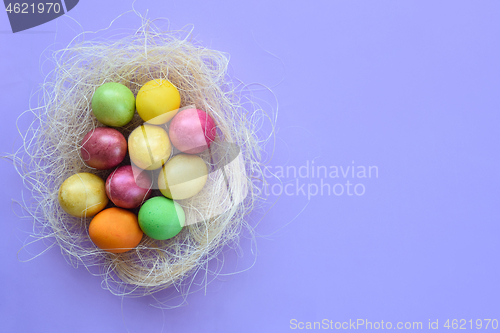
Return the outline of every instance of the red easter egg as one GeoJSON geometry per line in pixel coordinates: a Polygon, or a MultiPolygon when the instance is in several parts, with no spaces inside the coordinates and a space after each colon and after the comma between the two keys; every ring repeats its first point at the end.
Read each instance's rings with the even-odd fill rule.
{"type": "Polygon", "coordinates": [[[81,153],[83,160],[88,166],[101,170],[110,169],[120,164],[125,157],[127,152],[127,142],[124,136],[120,132],[115,129],[104,127],[98,127],[86,134],[82,141],[81,148],[81,153]]]}
{"type": "Polygon", "coordinates": [[[109,175],[106,181],[106,193],[109,199],[117,206],[123,208],[132,209],[139,206],[150,197],[152,184],[151,179],[146,172],[137,168],[134,170],[132,166],[126,165],[118,168],[109,175]]]}
{"type": "Polygon", "coordinates": [[[216,134],[216,126],[214,120],[204,111],[196,109],[185,109],[176,115],[171,122],[169,129],[169,136],[172,143],[177,149],[185,153],[196,154],[204,151],[209,148],[211,143],[214,141],[216,134]]]}

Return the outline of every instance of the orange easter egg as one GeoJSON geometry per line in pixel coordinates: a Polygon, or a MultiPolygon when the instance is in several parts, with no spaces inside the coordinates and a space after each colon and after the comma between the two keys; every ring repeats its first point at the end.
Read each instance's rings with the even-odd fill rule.
{"type": "Polygon", "coordinates": [[[143,233],[139,226],[137,216],[133,213],[125,209],[112,207],[104,210],[97,214],[92,220],[89,227],[89,236],[96,246],[106,251],[114,253],[122,253],[130,250],[136,247],[140,242],[143,236],[143,233]]]}

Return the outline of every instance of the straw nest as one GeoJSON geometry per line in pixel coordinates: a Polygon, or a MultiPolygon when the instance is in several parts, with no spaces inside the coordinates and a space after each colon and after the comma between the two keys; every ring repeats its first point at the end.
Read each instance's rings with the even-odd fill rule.
{"type": "MultiPolygon", "coordinates": [[[[218,255],[224,246],[236,241],[243,228],[249,226],[245,218],[258,201],[260,191],[251,176],[260,172],[260,149],[262,143],[256,134],[263,112],[253,104],[243,103],[240,86],[238,91],[227,75],[229,58],[225,53],[205,48],[189,40],[185,33],[159,32],[146,25],[134,34],[115,41],[80,41],[54,53],[54,69],[47,77],[40,91],[39,106],[31,109],[35,119],[29,129],[23,136],[23,148],[15,155],[14,164],[32,195],[32,202],[25,207],[37,223],[36,234],[39,239],[52,238],[72,265],[77,266],[83,264],[90,272],[103,276],[103,286],[118,295],[147,295],[172,286],[180,286],[185,278],[206,267],[208,261],[218,255]],[[65,213],[58,204],[58,189],[65,179],[78,172],[91,172],[105,179],[111,171],[99,171],[85,166],[80,155],[81,140],[86,133],[96,127],[101,126],[92,114],[91,99],[96,88],[106,82],[118,82],[128,86],[135,95],[145,82],[158,78],[168,79],[177,87],[181,95],[182,106],[194,105],[214,118],[218,129],[218,135],[210,150],[200,154],[211,170],[207,183],[201,193],[189,199],[178,201],[185,208],[188,225],[174,238],[164,241],[157,241],[145,236],[136,249],[120,254],[109,253],[99,249],[89,240],[88,228],[91,218],[74,218],[65,213]],[[98,273],[90,267],[99,267],[98,273]]],[[[126,136],[143,122],[137,115],[127,126],[118,129],[126,136]]]]}

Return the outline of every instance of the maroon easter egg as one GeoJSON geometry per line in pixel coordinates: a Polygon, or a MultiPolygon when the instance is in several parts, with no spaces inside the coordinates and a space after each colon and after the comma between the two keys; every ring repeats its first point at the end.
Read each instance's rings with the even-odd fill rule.
{"type": "Polygon", "coordinates": [[[216,134],[216,126],[214,120],[204,111],[196,109],[186,109],[179,112],[173,119],[169,128],[169,136],[172,143],[177,149],[185,153],[196,154],[204,151],[210,147],[210,144],[214,141],[216,134]]]}
{"type": "Polygon", "coordinates": [[[115,167],[122,162],[126,155],[127,151],[127,142],[124,136],[120,132],[115,129],[104,127],[99,127],[87,133],[82,141],[81,149],[81,153],[83,160],[88,166],[101,170],[110,169],[115,167]]]}
{"type": "Polygon", "coordinates": [[[134,170],[132,166],[126,165],[118,168],[109,175],[106,181],[106,193],[109,199],[117,206],[123,208],[132,209],[139,206],[150,197],[152,184],[151,179],[146,172],[137,168],[134,170]]]}

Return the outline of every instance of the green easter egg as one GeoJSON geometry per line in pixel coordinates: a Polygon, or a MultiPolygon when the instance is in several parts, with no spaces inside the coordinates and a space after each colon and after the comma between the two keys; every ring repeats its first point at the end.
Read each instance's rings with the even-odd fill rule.
{"type": "Polygon", "coordinates": [[[185,223],[185,214],[182,207],[176,202],[170,199],[161,196],[157,196],[146,201],[141,207],[138,216],[139,225],[143,232],[150,237],[157,240],[164,240],[169,239],[177,235],[183,227],[185,223]]]}
{"type": "Polygon", "coordinates": [[[105,125],[115,127],[124,126],[132,120],[135,110],[135,97],[131,90],[126,86],[119,83],[109,82],[97,88],[92,98],[92,111],[98,120],[105,125]]]}

